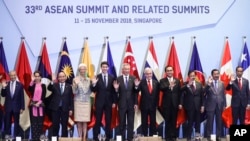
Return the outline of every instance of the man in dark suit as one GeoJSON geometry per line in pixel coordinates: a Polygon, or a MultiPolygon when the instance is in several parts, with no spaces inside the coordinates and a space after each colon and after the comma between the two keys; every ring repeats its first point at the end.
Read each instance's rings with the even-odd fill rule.
{"type": "Polygon", "coordinates": [[[249,81],[245,78],[242,77],[243,73],[243,68],[239,66],[237,67],[236,68],[236,78],[233,76],[231,76],[231,80],[226,88],[228,90],[232,89],[232,95],[231,104],[232,110],[233,124],[235,124],[236,125],[239,118],[240,124],[245,124],[244,119],[245,121],[245,117],[246,109],[250,109],[250,105],[249,86],[249,81]]]}
{"type": "Polygon", "coordinates": [[[68,121],[69,116],[72,115],[73,111],[73,93],[71,85],[65,82],[66,80],[66,74],[63,72],[59,72],[58,77],[58,83],[55,83],[55,79],[53,76],[53,82],[50,83],[48,87],[48,91],[49,89],[52,93],[51,96],[52,96],[51,100],[49,104],[49,109],[51,109],[52,113],[52,120],[53,136],[59,136],[58,131],[59,133],[60,122],[61,124],[61,137],[68,137],[68,133],[67,129],[68,121]]]}
{"type": "Polygon", "coordinates": [[[207,140],[210,141],[211,139],[210,137],[213,130],[213,124],[214,118],[215,116],[216,126],[216,140],[218,141],[222,140],[220,139],[222,128],[222,113],[225,107],[226,107],[225,88],[224,84],[223,82],[219,80],[220,74],[219,70],[217,69],[213,69],[211,72],[212,77],[211,75],[208,79],[208,80],[207,84],[205,88],[205,109],[207,117],[206,131],[205,136],[207,136],[207,140]]]}
{"type": "Polygon", "coordinates": [[[127,139],[128,141],[132,141],[133,137],[134,122],[134,118],[135,110],[137,110],[138,107],[137,90],[139,84],[139,80],[137,80],[134,76],[130,75],[129,76],[130,70],[130,65],[126,63],[124,63],[122,67],[122,72],[123,74],[117,78],[118,79],[114,81],[114,84],[113,84],[118,96],[117,99],[119,114],[119,118],[120,120],[119,125],[120,133],[122,136],[123,140],[125,140],[126,128],[126,117],[127,119],[127,139]]]}
{"type": "Polygon", "coordinates": [[[5,124],[4,126],[5,134],[10,135],[11,135],[11,131],[12,117],[14,117],[14,137],[19,136],[20,131],[20,127],[19,122],[20,115],[24,110],[25,109],[24,92],[23,85],[19,82],[16,79],[16,73],[15,71],[11,71],[9,74],[10,78],[11,81],[7,84],[4,80],[4,82],[2,82],[2,91],[1,95],[4,97],[5,97],[4,109],[5,115],[5,124]]]}
{"type": "Polygon", "coordinates": [[[163,93],[162,104],[161,104],[163,116],[165,121],[165,135],[166,141],[175,141],[177,137],[177,127],[176,129],[177,118],[178,106],[180,102],[181,91],[181,87],[180,80],[176,78],[173,77],[174,70],[172,66],[166,66],[165,69],[166,77],[161,79],[160,82],[160,89],[163,93]]]}
{"type": "Polygon", "coordinates": [[[141,91],[141,100],[140,105],[141,115],[142,127],[142,131],[144,136],[154,136],[152,135],[156,134],[156,109],[158,108],[159,98],[159,82],[155,80],[152,79],[153,73],[152,74],[152,69],[147,67],[147,68],[144,69],[145,80],[144,78],[140,83],[138,87],[138,90],[141,91]],[[150,118],[150,122],[149,131],[149,135],[148,132],[148,115],[150,118]]]}
{"type": "Polygon", "coordinates": [[[95,77],[97,78],[92,79],[92,81],[91,90],[96,93],[95,98],[95,115],[96,119],[95,124],[93,130],[94,141],[98,141],[98,135],[100,132],[101,123],[103,112],[105,115],[105,127],[106,141],[109,141],[112,136],[111,135],[111,125],[112,111],[112,107],[115,107],[115,96],[116,94],[113,86],[114,78],[112,75],[108,74],[109,65],[108,64],[106,61],[102,62],[101,63],[101,70],[102,72],[95,77]]]}
{"type": "Polygon", "coordinates": [[[182,88],[182,92],[181,101],[179,107],[179,109],[184,108],[185,112],[186,112],[188,124],[187,125],[187,141],[191,141],[191,137],[193,130],[193,124],[195,124],[195,136],[198,137],[200,136],[200,131],[201,115],[204,111],[204,91],[203,87],[201,83],[195,80],[196,77],[195,72],[196,71],[192,70],[188,72],[188,82],[186,82],[182,88]]]}

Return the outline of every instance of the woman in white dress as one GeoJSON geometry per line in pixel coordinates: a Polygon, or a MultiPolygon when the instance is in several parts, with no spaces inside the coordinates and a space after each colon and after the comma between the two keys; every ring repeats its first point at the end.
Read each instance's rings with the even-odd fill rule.
{"type": "Polygon", "coordinates": [[[87,68],[86,64],[80,64],[78,67],[79,75],[75,77],[73,81],[73,85],[74,101],[74,111],[75,109],[74,115],[74,119],[77,125],[78,134],[80,138],[83,138],[83,141],[86,141],[87,129],[87,124],[90,120],[90,111],[91,113],[90,107],[91,109],[90,102],[90,96],[91,92],[90,88],[91,82],[90,78],[87,75],[87,68]]]}

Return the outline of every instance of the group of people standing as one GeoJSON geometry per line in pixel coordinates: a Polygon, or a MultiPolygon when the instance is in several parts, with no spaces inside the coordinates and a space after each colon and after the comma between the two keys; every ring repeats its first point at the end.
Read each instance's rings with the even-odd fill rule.
{"type": "MultiPolygon", "coordinates": [[[[61,125],[61,137],[68,137],[68,118],[73,115],[76,123],[79,137],[86,141],[87,135],[87,124],[91,119],[91,105],[90,96],[93,92],[95,96],[94,106],[95,124],[93,128],[93,139],[97,141],[102,125],[102,118],[105,114],[105,125],[104,129],[107,141],[112,138],[111,126],[112,112],[112,108],[118,106],[119,122],[119,133],[122,137],[122,140],[126,140],[130,141],[133,139],[134,119],[135,111],[141,109],[142,134],[145,136],[151,136],[156,134],[156,110],[160,107],[165,123],[165,135],[166,141],[175,141],[178,135],[178,131],[176,126],[178,110],[184,109],[187,117],[187,128],[186,133],[187,141],[191,141],[193,129],[195,127],[195,136],[200,136],[200,132],[201,114],[206,112],[207,122],[205,131],[205,135],[209,141],[211,133],[212,135],[214,116],[216,121],[216,140],[220,141],[222,126],[222,113],[226,106],[226,99],[225,90],[232,89],[233,94],[231,100],[233,124],[237,124],[239,118],[240,124],[244,124],[245,113],[246,109],[250,110],[249,81],[242,77],[243,67],[236,67],[236,77],[232,76],[229,83],[226,87],[223,82],[219,80],[220,73],[218,69],[213,69],[210,76],[204,85],[196,79],[196,72],[192,70],[188,72],[188,81],[182,84],[179,79],[173,77],[174,69],[172,66],[165,66],[165,72],[166,76],[159,81],[153,79],[153,72],[151,68],[144,68],[144,78],[140,80],[130,74],[130,65],[125,62],[122,66],[122,74],[116,78],[108,73],[109,65],[106,61],[101,62],[101,72],[93,78],[88,77],[87,67],[84,63],[78,66],[79,75],[73,79],[73,84],[66,83],[67,75],[63,72],[58,73],[57,78],[52,75],[52,82],[47,86],[41,82],[41,74],[38,70],[34,72],[29,88],[31,94],[30,109],[32,140],[39,140],[39,137],[44,133],[43,126],[45,111],[49,111],[52,122],[52,136],[59,136],[60,123],[61,125]],[[46,97],[47,90],[52,91],[48,101],[46,97]],[[162,101],[159,105],[159,98],[160,90],[162,93],[162,101]],[[138,104],[138,94],[141,93],[141,99],[138,104]]],[[[5,97],[4,112],[4,128],[5,134],[11,134],[12,116],[14,119],[14,136],[19,136],[19,115],[24,111],[24,93],[22,84],[16,80],[16,71],[10,71],[10,82],[3,81],[1,84],[2,89],[0,94],[5,97]]]]}

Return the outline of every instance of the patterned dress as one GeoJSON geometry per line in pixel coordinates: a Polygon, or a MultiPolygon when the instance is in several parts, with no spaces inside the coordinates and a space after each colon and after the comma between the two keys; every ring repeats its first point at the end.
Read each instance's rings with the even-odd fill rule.
{"type": "Polygon", "coordinates": [[[74,120],[78,122],[86,122],[90,121],[91,106],[90,99],[91,92],[90,88],[91,82],[89,78],[84,78],[80,76],[77,76],[80,81],[76,86],[77,87],[73,87],[73,93],[75,94],[74,99],[74,116],[74,120]]]}

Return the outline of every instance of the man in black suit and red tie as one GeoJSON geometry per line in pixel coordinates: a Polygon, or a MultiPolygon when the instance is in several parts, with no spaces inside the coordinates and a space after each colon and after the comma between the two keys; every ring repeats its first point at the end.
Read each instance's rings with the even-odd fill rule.
{"type": "Polygon", "coordinates": [[[237,67],[236,68],[236,78],[233,76],[231,76],[231,80],[226,88],[228,90],[232,89],[232,93],[231,104],[232,110],[233,124],[235,124],[236,125],[239,118],[240,125],[241,124],[245,124],[245,119],[246,109],[250,110],[250,104],[249,85],[249,81],[245,78],[242,77],[243,73],[243,68],[239,66],[237,67]]]}
{"type": "Polygon", "coordinates": [[[156,110],[158,106],[159,100],[159,82],[155,80],[152,79],[153,73],[151,68],[148,67],[144,69],[144,71],[145,79],[141,80],[141,81],[138,87],[138,90],[141,91],[141,100],[140,105],[141,115],[142,127],[142,131],[144,136],[154,136],[152,135],[156,134],[156,110]],[[150,118],[150,122],[149,131],[149,135],[148,132],[148,115],[150,118]]]}
{"type": "Polygon", "coordinates": [[[115,99],[116,95],[115,90],[113,86],[114,78],[112,75],[108,74],[108,71],[109,67],[108,62],[104,61],[105,62],[101,62],[101,70],[102,72],[95,77],[97,78],[92,79],[92,81],[91,90],[96,93],[95,98],[95,115],[96,119],[95,124],[93,130],[94,141],[98,141],[98,135],[100,132],[101,123],[103,112],[105,115],[105,127],[106,141],[109,141],[112,136],[111,135],[111,125],[112,111],[112,107],[115,107],[115,99]]]}
{"type": "Polygon", "coordinates": [[[179,109],[184,108],[185,112],[186,112],[188,124],[187,127],[187,141],[191,141],[191,138],[193,130],[193,126],[194,124],[195,131],[195,135],[196,137],[200,137],[200,131],[201,115],[204,111],[204,89],[201,83],[194,79],[196,78],[195,72],[196,71],[192,70],[188,72],[188,74],[189,80],[186,82],[182,88],[182,92],[181,101],[179,107],[179,109]]]}
{"type": "Polygon", "coordinates": [[[73,106],[73,93],[71,85],[65,82],[66,80],[66,74],[63,72],[59,72],[58,77],[58,82],[55,82],[55,80],[54,75],[52,79],[53,81],[49,84],[48,89],[49,90],[52,92],[51,97],[51,101],[49,104],[49,109],[51,109],[52,113],[52,120],[53,136],[59,136],[59,132],[60,122],[61,124],[61,137],[68,137],[68,132],[67,128],[69,116],[73,114],[74,107],[73,106]]]}
{"type": "Polygon", "coordinates": [[[126,130],[126,120],[127,122],[127,139],[128,141],[132,141],[133,137],[134,122],[134,118],[135,110],[137,110],[138,106],[138,91],[137,89],[139,84],[139,80],[136,79],[135,76],[130,75],[130,66],[128,63],[124,63],[122,66],[122,75],[117,78],[118,79],[114,81],[113,85],[117,94],[117,101],[118,105],[119,119],[120,119],[119,124],[120,134],[122,135],[122,139],[125,140],[126,130]],[[126,119],[127,117],[127,121],[126,119]]]}
{"type": "Polygon", "coordinates": [[[177,137],[177,127],[176,129],[177,117],[178,108],[180,101],[181,91],[181,87],[180,80],[176,78],[173,77],[174,69],[172,66],[166,66],[165,69],[166,77],[161,79],[160,82],[160,89],[163,93],[162,102],[161,108],[162,106],[162,111],[165,122],[165,135],[166,141],[175,141],[177,137]]]}
{"type": "Polygon", "coordinates": [[[10,71],[9,73],[10,79],[11,79],[9,83],[6,83],[6,81],[3,81],[2,84],[2,90],[1,94],[4,98],[5,97],[4,109],[5,115],[5,123],[4,128],[6,136],[7,135],[11,135],[11,131],[12,117],[14,117],[14,137],[19,136],[20,131],[20,127],[19,123],[20,115],[24,110],[25,109],[24,90],[23,85],[19,82],[17,80],[15,71],[10,71]]]}

